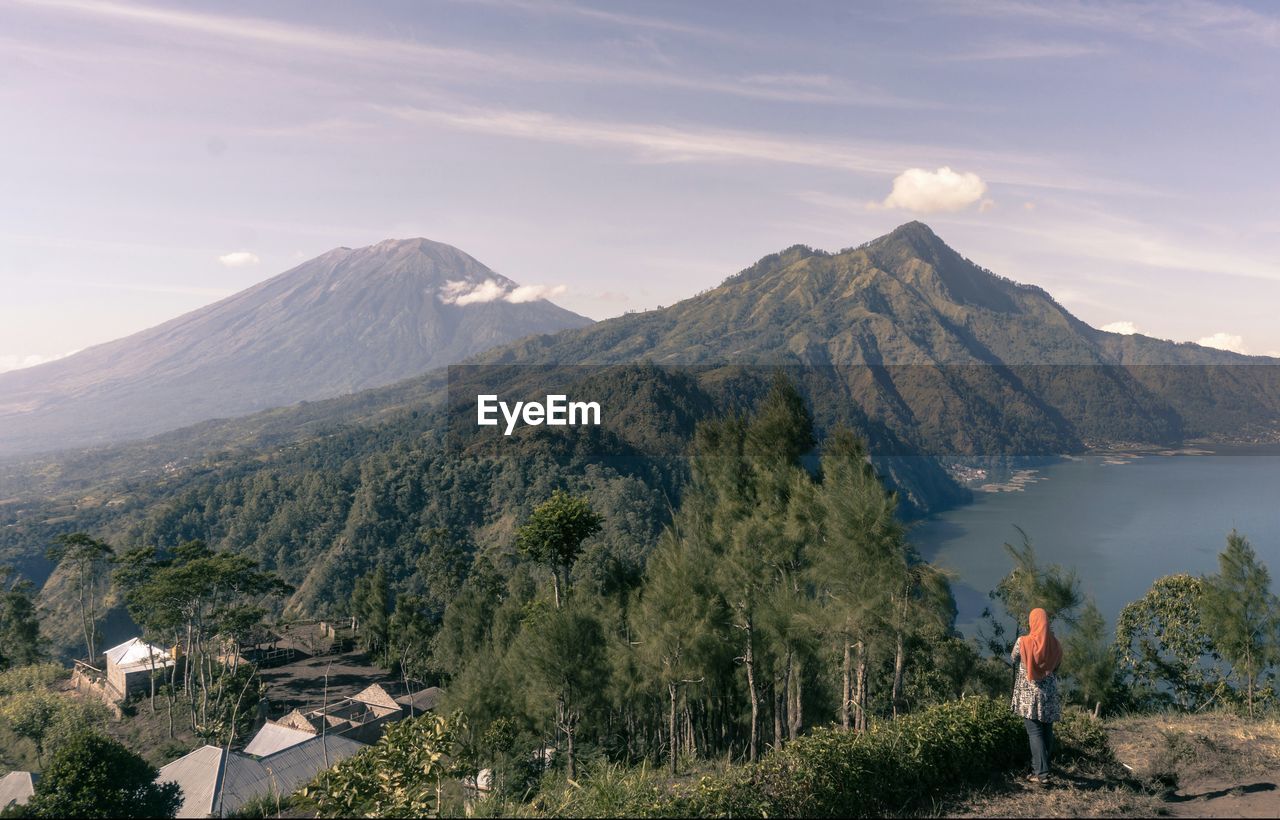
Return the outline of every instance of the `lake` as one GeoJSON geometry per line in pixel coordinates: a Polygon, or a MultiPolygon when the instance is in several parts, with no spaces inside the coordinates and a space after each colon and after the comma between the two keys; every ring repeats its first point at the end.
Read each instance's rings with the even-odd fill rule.
{"type": "Polygon", "coordinates": [[[959,627],[969,635],[988,600],[987,594],[1012,565],[1001,544],[1021,542],[1015,524],[1030,536],[1041,564],[1054,563],[1077,569],[1084,593],[1093,596],[1112,627],[1122,606],[1142,596],[1156,577],[1179,572],[1208,573],[1217,571],[1217,558],[1232,527],[1247,536],[1261,560],[1271,569],[1274,590],[1280,571],[1280,450],[1203,455],[1090,456],[1053,463],[1004,486],[1021,487],[1015,491],[976,493],[976,503],[940,514],[917,525],[910,535],[924,557],[958,574],[953,584],[959,610],[959,627]]]}

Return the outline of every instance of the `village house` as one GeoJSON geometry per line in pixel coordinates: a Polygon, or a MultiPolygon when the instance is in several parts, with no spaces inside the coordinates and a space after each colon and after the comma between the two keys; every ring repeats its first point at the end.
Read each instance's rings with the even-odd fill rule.
{"type": "Polygon", "coordinates": [[[329,706],[306,711],[296,709],[276,721],[267,720],[241,752],[229,752],[216,746],[205,746],[162,767],[156,782],[177,782],[183,790],[184,800],[177,817],[220,817],[232,814],[251,801],[264,797],[284,798],[314,778],[321,771],[354,754],[379,739],[388,723],[435,709],[443,690],[432,686],[394,700],[381,685],[373,684],[355,695],[340,700],[329,706]]]}
{"type": "Polygon", "coordinates": [[[236,813],[247,804],[260,798],[283,799],[309,782],[321,771],[359,752],[366,745],[340,736],[310,736],[305,741],[260,757],[256,757],[210,745],[204,746],[162,767],[156,779],[157,783],[176,782],[182,790],[183,801],[176,815],[180,818],[225,817],[236,813]]]}
{"type": "Polygon", "coordinates": [[[147,643],[137,637],[105,651],[106,683],[115,699],[126,700],[133,694],[150,691],[152,671],[159,673],[174,665],[176,650],[166,650],[147,643]]]}
{"type": "Polygon", "coordinates": [[[0,778],[0,812],[12,805],[25,805],[34,794],[35,785],[39,778],[39,774],[26,771],[13,771],[0,778]]]}
{"type": "Polygon", "coordinates": [[[251,740],[245,750],[248,754],[264,754],[296,744],[316,735],[341,736],[364,743],[373,743],[379,739],[388,723],[434,710],[443,692],[439,687],[431,687],[393,699],[380,684],[373,684],[356,694],[328,706],[306,711],[295,709],[277,720],[268,720],[251,740]]]}

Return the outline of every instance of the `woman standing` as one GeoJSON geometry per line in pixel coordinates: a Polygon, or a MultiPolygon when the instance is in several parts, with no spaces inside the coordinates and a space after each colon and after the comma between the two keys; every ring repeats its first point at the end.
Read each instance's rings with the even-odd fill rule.
{"type": "Polygon", "coordinates": [[[1053,748],[1053,723],[1060,720],[1061,714],[1056,673],[1062,659],[1061,645],[1050,629],[1048,615],[1043,608],[1035,608],[1029,615],[1030,633],[1018,638],[1010,656],[1018,665],[1012,700],[1013,711],[1023,718],[1029,739],[1032,761],[1032,772],[1028,779],[1036,783],[1047,783],[1050,771],[1050,759],[1053,748]]]}

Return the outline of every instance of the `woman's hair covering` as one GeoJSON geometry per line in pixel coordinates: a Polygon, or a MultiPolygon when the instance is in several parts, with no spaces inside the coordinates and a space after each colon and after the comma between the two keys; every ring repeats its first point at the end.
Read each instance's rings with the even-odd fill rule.
{"type": "Polygon", "coordinates": [[[1049,616],[1043,608],[1036,608],[1029,613],[1030,632],[1019,641],[1022,662],[1029,680],[1034,683],[1043,680],[1056,670],[1062,659],[1062,651],[1061,644],[1049,628],[1049,616]]]}

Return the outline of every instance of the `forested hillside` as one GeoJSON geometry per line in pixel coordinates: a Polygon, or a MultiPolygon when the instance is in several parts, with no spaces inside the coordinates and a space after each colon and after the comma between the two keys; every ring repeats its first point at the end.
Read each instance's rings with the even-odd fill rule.
{"type": "MultiPolygon", "coordinates": [[[[1076,320],[1042,291],[994,275],[963,259],[920,223],[912,223],[864,246],[834,255],[797,247],[763,260],[715,289],[673,306],[497,348],[447,376],[439,371],[386,388],[227,422],[211,422],[140,444],[9,466],[0,514],[0,556],[41,583],[52,569],[43,552],[57,533],[86,530],[121,546],[173,546],[193,538],[253,556],[297,587],[287,606],[312,615],[341,613],[355,576],[382,564],[398,588],[426,593],[421,557],[440,542],[470,558],[507,547],[516,522],[554,487],[587,493],[611,524],[583,571],[596,578],[636,576],[681,497],[696,422],[752,409],[780,370],[804,397],[819,438],[844,425],[865,441],[877,470],[899,494],[899,511],[905,518],[964,502],[969,495],[944,468],[954,458],[1056,455],[1115,441],[1172,445],[1193,436],[1271,435],[1280,416],[1280,379],[1267,360],[1097,331],[1076,320]],[[499,441],[457,441],[449,394],[469,402],[480,389],[514,398],[536,395],[553,382],[605,406],[603,427],[584,431],[533,429],[499,441]]],[[[55,573],[44,597],[56,612],[66,592],[55,573]]]]}

